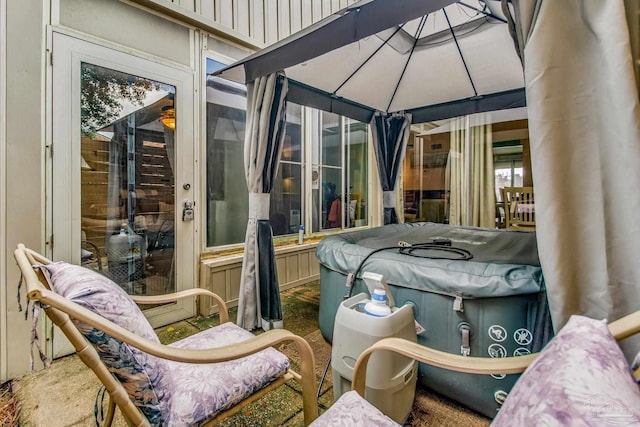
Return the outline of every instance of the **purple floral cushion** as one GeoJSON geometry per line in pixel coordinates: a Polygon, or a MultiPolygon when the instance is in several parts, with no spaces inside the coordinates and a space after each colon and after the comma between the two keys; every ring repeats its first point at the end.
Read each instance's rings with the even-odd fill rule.
{"type": "MultiPolygon", "coordinates": [[[[101,359],[118,380],[123,384],[133,402],[147,418],[152,425],[165,425],[164,421],[170,412],[170,390],[159,384],[171,383],[171,376],[166,361],[147,354],[106,334],[99,330],[81,322],[73,320],[79,330],[95,347],[101,359]]],[[[51,276],[52,285],[56,293],[141,337],[159,343],[157,336],[151,326],[138,307],[129,297],[122,288],[106,277],[86,268],[62,262],[45,265],[51,276]]]]}
{"type": "Polygon", "coordinates": [[[308,427],[342,427],[365,426],[388,427],[400,427],[400,425],[385,415],[370,403],[363,398],[356,392],[352,390],[342,395],[329,409],[313,422],[308,427]]]}
{"type": "Polygon", "coordinates": [[[568,322],[522,375],[517,382],[491,425],[495,427],[536,425],[555,426],[640,425],[640,390],[631,373],[630,367],[617,343],[610,333],[605,321],[600,321],[581,316],[572,316],[568,322]]]}
{"type": "MultiPolygon", "coordinates": [[[[172,411],[168,422],[170,426],[199,425],[254,393],[285,373],[289,367],[289,358],[271,347],[260,352],[243,358],[221,363],[200,365],[168,361],[169,367],[172,373],[172,383],[165,385],[172,391],[172,411]]],[[[230,322],[211,328],[172,344],[172,346],[185,349],[214,348],[234,344],[254,337],[254,335],[230,322]]]]}

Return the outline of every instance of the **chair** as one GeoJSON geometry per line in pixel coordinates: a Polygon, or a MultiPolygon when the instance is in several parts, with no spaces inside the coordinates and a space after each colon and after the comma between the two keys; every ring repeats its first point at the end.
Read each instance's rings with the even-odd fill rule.
{"type": "Polygon", "coordinates": [[[94,261],[97,265],[98,271],[102,273],[103,271],[101,254],[98,246],[87,239],[86,232],[82,229],[81,236],[81,265],[86,266],[91,265],[94,261]]]}
{"type": "Polygon", "coordinates": [[[97,245],[87,240],[81,240],[81,264],[84,266],[90,266],[94,261],[97,265],[98,272],[103,272],[102,259],[100,251],[97,245]]]}
{"type": "Polygon", "coordinates": [[[312,427],[319,427],[339,425],[370,425],[395,427],[399,425],[383,414],[364,399],[367,364],[372,354],[378,351],[391,351],[433,366],[459,372],[478,374],[512,374],[525,372],[506,398],[492,426],[535,425],[544,419],[548,425],[571,425],[575,415],[581,424],[595,414],[601,417],[609,409],[611,419],[593,419],[594,425],[611,425],[615,424],[640,425],[640,389],[632,380],[640,381],[640,352],[634,361],[632,378],[629,365],[615,342],[640,333],[640,310],[607,325],[601,321],[574,315],[545,348],[542,352],[518,357],[495,358],[467,357],[440,351],[400,338],[384,338],[364,351],[356,361],[353,374],[352,391],[344,394],[325,413],[312,423],[312,427]],[[555,423],[551,422],[556,415],[560,419],[555,423]],[[577,394],[572,390],[581,390],[577,394]]]}
{"type": "Polygon", "coordinates": [[[525,231],[535,231],[535,213],[534,194],[533,187],[505,187],[501,189],[503,204],[504,202],[506,228],[509,229],[525,231]]]}
{"type": "Polygon", "coordinates": [[[110,426],[117,406],[129,424],[134,426],[165,425],[212,425],[233,414],[271,390],[294,378],[301,383],[305,425],[317,418],[316,383],[314,369],[314,356],[310,346],[304,339],[285,330],[273,330],[256,336],[229,322],[226,304],[218,295],[203,289],[193,289],[163,296],[130,297],[114,282],[92,270],[63,262],[54,262],[20,244],[13,253],[26,284],[28,298],[40,304],[48,316],[62,331],[74,346],[79,357],[100,379],[109,396],[103,425],[110,426]],[[219,307],[221,324],[170,345],[162,345],[136,304],[162,304],[199,295],[211,296],[219,307]],[[300,359],[300,374],[289,369],[289,358],[270,347],[285,341],[292,341],[296,344],[300,359]]]}

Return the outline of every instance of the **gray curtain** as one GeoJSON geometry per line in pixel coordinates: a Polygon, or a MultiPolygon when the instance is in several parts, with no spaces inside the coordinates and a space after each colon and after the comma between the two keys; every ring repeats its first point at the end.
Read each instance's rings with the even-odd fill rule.
{"type": "Polygon", "coordinates": [[[384,225],[398,223],[398,218],[395,207],[396,203],[395,188],[398,175],[402,165],[410,132],[411,114],[392,114],[376,113],[371,122],[373,141],[378,167],[378,173],[383,193],[384,225]]]}
{"type": "MultiPolygon", "coordinates": [[[[513,0],[515,24],[513,30],[524,62],[534,187],[538,248],[547,286],[550,307],[555,328],[561,328],[572,314],[583,314],[593,318],[613,320],[640,309],[640,270],[637,266],[640,249],[640,191],[640,114],[623,0],[573,0],[553,1],[513,0]]],[[[638,341],[626,340],[622,344],[628,357],[638,341]]]]}
{"type": "Polygon", "coordinates": [[[249,330],[261,327],[265,330],[282,327],[282,313],[271,226],[269,222],[269,210],[270,196],[280,160],[285,132],[286,95],[288,87],[287,78],[282,74],[275,73],[258,78],[247,85],[247,112],[244,155],[245,176],[249,193],[249,217],[245,240],[245,247],[241,279],[237,322],[239,326],[249,330]]]}

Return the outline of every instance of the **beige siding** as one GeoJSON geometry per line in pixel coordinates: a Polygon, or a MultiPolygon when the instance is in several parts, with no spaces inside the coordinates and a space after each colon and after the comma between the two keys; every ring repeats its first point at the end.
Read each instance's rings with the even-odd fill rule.
{"type": "MultiPolygon", "coordinates": [[[[48,12],[43,2],[9,0],[7,4],[6,49],[6,100],[7,110],[0,113],[6,115],[6,158],[0,158],[0,170],[5,171],[7,179],[6,198],[6,211],[0,214],[7,225],[5,238],[6,270],[0,271],[0,285],[6,290],[7,298],[0,301],[7,316],[1,321],[3,326],[0,334],[7,334],[2,340],[8,344],[1,350],[0,357],[8,363],[0,381],[21,375],[28,371],[29,338],[32,320],[25,320],[24,312],[19,312],[16,295],[20,274],[13,257],[13,252],[19,242],[45,254],[44,219],[42,215],[45,209],[45,192],[44,188],[45,152],[43,145],[45,132],[44,101],[44,74],[45,66],[44,43],[46,30],[43,24],[48,12]]],[[[26,305],[24,289],[21,294],[23,310],[26,305]]],[[[35,364],[40,365],[39,359],[35,364]]]]}
{"type": "MultiPolygon", "coordinates": [[[[293,246],[276,249],[276,258],[278,277],[281,290],[308,283],[319,278],[319,265],[315,253],[317,244],[306,244],[301,246],[293,246]]],[[[238,302],[243,254],[206,260],[201,263],[200,282],[200,287],[207,289],[221,296],[230,307],[238,306],[238,302]]],[[[200,315],[208,315],[211,311],[213,300],[207,297],[200,300],[198,310],[200,315]]],[[[217,308],[213,311],[217,313],[217,308]]]]}
{"type": "Polygon", "coordinates": [[[65,27],[71,28],[91,35],[142,51],[191,67],[191,46],[189,29],[185,27],[135,7],[119,2],[92,1],[80,0],[60,0],[60,24],[65,27]]]}
{"type": "Polygon", "coordinates": [[[157,3],[167,2],[179,6],[189,12],[194,12],[206,20],[210,20],[253,40],[259,44],[271,44],[355,2],[355,0],[173,0],[157,0],[157,3]]]}

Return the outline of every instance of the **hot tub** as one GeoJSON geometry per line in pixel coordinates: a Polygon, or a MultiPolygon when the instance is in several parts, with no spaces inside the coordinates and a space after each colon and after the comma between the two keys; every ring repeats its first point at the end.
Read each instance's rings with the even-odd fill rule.
{"type": "MultiPolygon", "coordinates": [[[[320,329],[325,339],[331,342],[336,311],[349,291],[345,286],[348,274],[353,273],[364,259],[374,250],[387,247],[396,248],[375,253],[365,261],[357,276],[366,271],[382,274],[386,279],[397,306],[413,304],[416,321],[425,329],[418,336],[418,343],[450,353],[481,357],[502,357],[527,354],[539,351],[553,335],[546,299],[543,276],[538,257],[535,233],[453,226],[431,223],[411,223],[390,225],[325,237],[319,244],[316,252],[320,265],[320,329]],[[437,242],[448,248],[446,252],[432,249],[400,252],[399,245],[427,243],[437,242]],[[460,260],[467,252],[473,256],[470,260],[460,260]],[[429,257],[442,257],[455,259],[434,259],[429,257]]],[[[421,364],[419,371],[419,381],[426,386],[489,417],[494,417],[504,397],[512,387],[519,375],[489,376],[455,373],[421,364]]],[[[356,280],[351,295],[367,291],[361,280],[356,280]]]]}

